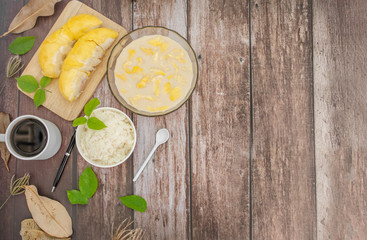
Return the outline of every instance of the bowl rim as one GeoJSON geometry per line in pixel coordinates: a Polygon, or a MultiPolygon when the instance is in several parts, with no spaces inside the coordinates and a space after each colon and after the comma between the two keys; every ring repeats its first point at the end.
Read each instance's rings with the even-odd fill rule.
{"type": "MultiPolygon", "coordinates": [[[[197,84],[199,77],[199,66],[197,57],[195,52],[188,40],[176,31],[162,26],[148,25],[143,27],[142,27],[131,31],[126,34],[120,38],[118,42],[114,45],[111,51],[107,61],[106,73],[106,77],[110,91],[119,104],[126,108],[133,113],[141,116],[150,117],[158,117],[167,115],[179,109],[188,101],[189,101],[197,85],[197,84]],[[197,72],[196,75],[196,79],[192,88],[188,93],[186,98],[179,104],[174,108],[167,112],[163,112],[159,114],[156,114],[150,115],[135,111],[129,104],[125,104],[121,102],[120,101],[115,95],[112,89],[111,84],[109,79],[108,68],[111,58],[113,51],[122,40],[123,39],[129,35],[135,32],[140,31],[144,29],[148,29],[149,28],[160,28],[166,30],[167,30],[176,34],[185,41],[193,53],[194,55],[197,72]]],[[[195,77],[195,75],[192,76],[195,77]]]]}
{"type": "Polygon", "coordinates": [[[134,134],[134,143],[128,155],[121,161],[112,165],[100,165],[93,162],[90,159],[86,158],[82,151],[80,149],[78,144],[79,144],[78,138],[80,130],[82,125],[79,125],[76,130],[76,146],[80,155],[82,156],[82,158],[90,164],[97,167],[104,168],[111,168],[119,165],[125,162],[132,154],[135,148],[137,140],[137,136],[136,129],[133,122],[132,121],[127,115],[127,114],[120,110],[116,108],[110,107],[98,107],[100,108],[96,108],[94,111],[101,109],[107,109],[122,113],[129,121],[133,128],[134,134]]]}

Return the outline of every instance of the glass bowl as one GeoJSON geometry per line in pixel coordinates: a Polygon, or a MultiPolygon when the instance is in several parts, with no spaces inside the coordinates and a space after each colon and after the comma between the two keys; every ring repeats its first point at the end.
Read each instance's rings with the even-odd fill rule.
{"type": "Polygon", "coordinates": [[[120,104],[124,107],[137,114],[150,117],[161,116],[168,114],[180,108],[190,97],[192,93],[195,88],[198,78],[198,64],[195,52],[185,38],[184,39],[181,35],[174,31],[163,27],[153,26],[148,26],[133,31],[122,37],[112,50],[109,58],[107,64],[107,80],[111,91],[113,95],[120,104]],[[119,92],[115,83],[115,76],[114,72],[117,59],[124,48],[133,41],[137,39],[149,35],[161,35],[170,38],[180,44],[187,52],[192,63],[193,75],[193,79],[189,90],[186,95],[175,107],[162,112],[150,112],[137,109],[129,103],[125,101],[119,92]]]}

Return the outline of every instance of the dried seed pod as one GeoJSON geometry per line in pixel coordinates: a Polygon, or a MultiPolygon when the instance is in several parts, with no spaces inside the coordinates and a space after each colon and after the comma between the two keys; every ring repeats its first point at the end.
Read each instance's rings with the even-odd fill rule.
{"type": "MultiPolygon", "coordinates": [[[[1,155],[0,155],[4,162],[7,170],[9,172],[8,162],[10,157],[10,153],[6,146],[4,142],[3,142],[1,143],[0,144],[0,151],[1,155]]],[[[0,133],[5,133],[6,129],[10,123],[10,119],[9,114],[4,113],[0,112],[0,133]]],[[[1,94],[1,90],[0,92],[1,94]]]]}

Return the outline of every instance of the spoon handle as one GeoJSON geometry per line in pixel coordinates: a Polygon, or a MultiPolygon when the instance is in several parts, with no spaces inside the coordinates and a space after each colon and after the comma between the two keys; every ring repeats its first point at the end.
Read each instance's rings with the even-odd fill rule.
{"type": "Polygon", "coordinates": [[[146,159],[142,166],[141,166],[139,170],[135,176],[133,180],[133,182],[137,182],[136,181],[139,177],[142,172],[147,164],[149,162],[158,146],[158,144],[155,144],[153,148],[146,159]]]}

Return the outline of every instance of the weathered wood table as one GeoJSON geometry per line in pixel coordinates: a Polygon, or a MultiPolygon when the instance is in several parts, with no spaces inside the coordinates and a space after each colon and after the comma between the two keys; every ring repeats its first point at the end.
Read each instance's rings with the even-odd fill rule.
{"type": "MultiPolygon", "coordinates": [[[[33,114],[52,121],[60,128],[63,136],[62,147],[56,156],[47,161],[22,161],[11,157],[9,174],[0,162],[0,201],[5,200],[9,192],[8,187],[12,175],[21,176],[28,171],[31,176],[31,183],[37,185],[41,194],[60,201],[66,207],[73,219],[73,239],[109,239],[112,223],[116,226],[125,218],[134,219],[134,226],[145,229],[145,239],[366,239],[367,233],[367,88],[365,63],[367,59],[367,1],[361,0],[345,1],[341,0],[313,1],[309,0],[267,1],[239,0],[235,1],[201,0],[152,1],[110,0],[86,0],[82,1],[129,30],[148,25],[159,25],[174,29],[190,41],[199,59],[200,75],[197,87],[189,101],[177,111],[164,117],[148,118],[129,113],[137,127],[137,146],[132,157],[122,165],[109,169],[93,168],[100,182],[97,192],[87,205],[70,205],[65,190],[76,189],[79,175],[87,165],[75,148],[56,191],[51,193],[52,183],[73,130],[71,124],[43,107],[36,110],[31,99],[17,90],[15,79],[7,81],[5,91],[0,97],[0,111],[10,113],[12,119],[20,115],[33,114]],[[132,178],[154,144],[154,134],[161,126],[171,130],[171,140],[160,148],[137,182],[133,183],[132,178]],[[136,193],[147,200],[148,208],[145,213],[135,212],[122,205],[118,197],[136,193]]],[[[30,216],[24,196],[14,196],[0,212],[0,239],[19,239],[20,221],[30,216]]],[[[39,18],[35,28],[20,35],[37,37],[35,48],[21,58],[27,63],[67,3],[65,0],[56,5],[54,16],[39,18]]],[[[1,0],[0,17],[0,33],[5,32],[13,17],[27,1],[1,0]]],[[[93,95],[100,99],[103,106],[112,106],[124,110],[111,95],[107,82],[103,80],[93,95]]],[[[6,49],[16,34],[0,39],[0,68],[1,84],[5,79],[5,67],[10,54],[6,49]]]]}

